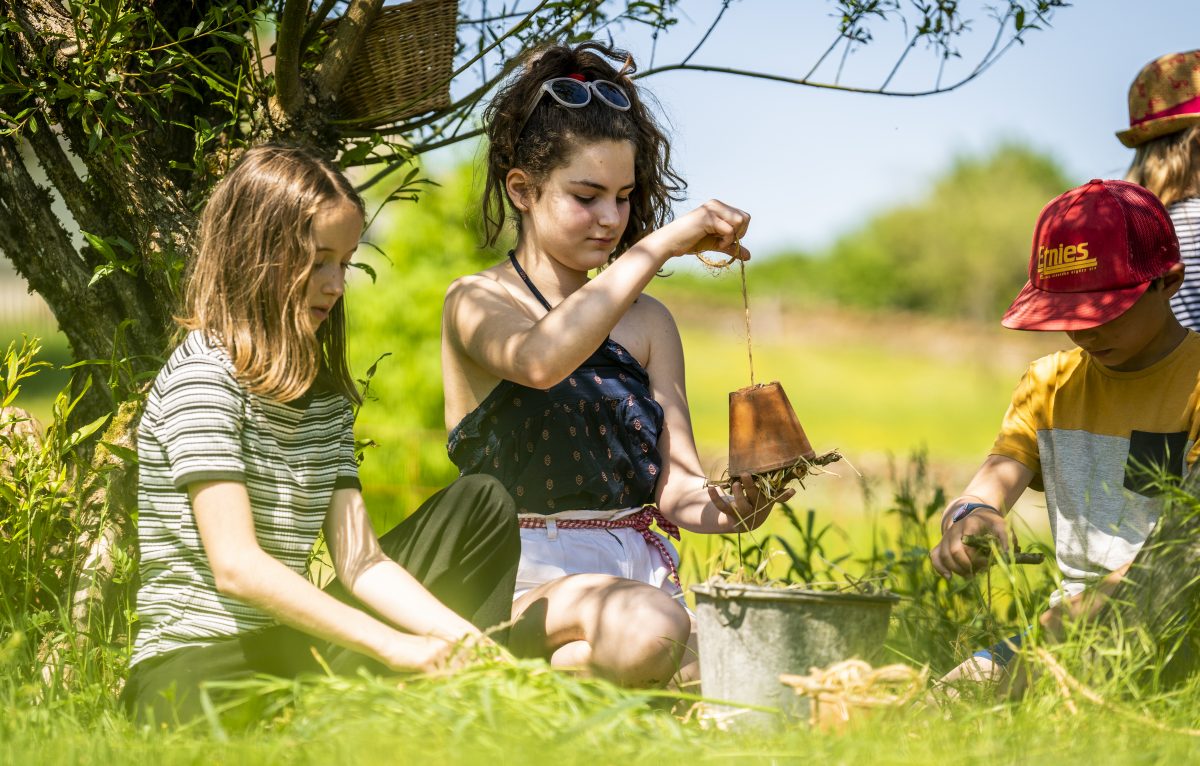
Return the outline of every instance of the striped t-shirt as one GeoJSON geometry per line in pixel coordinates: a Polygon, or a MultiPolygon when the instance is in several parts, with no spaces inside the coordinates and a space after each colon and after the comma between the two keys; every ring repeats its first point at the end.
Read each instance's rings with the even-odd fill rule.
{"type": "Polygon", "coordinates": [[[138,508],[141,583],[137,598],[138,628],[131,664],[183,647],[200,646],[275,623],[266,613],[218,592],[198,531],[187,491],[190,482],[228,480],[244,483],[248,491],[257,540],[264,551],[302,575],[336,488],[359,488],[354,450],[352,409],[348,401],[337,393],[312,393],[287,404],[250,394],[237,383],[228,354],[193,330],[178,347],[156,377],[138,431],[139,475],[138,508]]]}
{"type": "Polygon", "coordinates": [[[992,452],[1021,462],[1035,473],[1030,487],[1044,491],[1062,580],[1060,589],[1051,596],[1051,604],[1082,591],[1087,584],[1134,559],[1158,518],[1163,473],[1179,477],[1198,458],[1200,427],[1200,335],[1192,332],[1167,356],[1143,370],[1125,372],[1107,369],[1079,348],[1056,353],[1034,362],[1017,388],[992,452]]]}
{"type": "Polygon", "coordinates": [[[1191,198],[1176,202],[1168,208],[1179,241],[1182,260],[1185,266],[1185,276],[1184,283],[1172,298],[1171,304],[1175,314],[1181,323],[1190,329],[1200,331],[1200,198],[1191,198]]]}

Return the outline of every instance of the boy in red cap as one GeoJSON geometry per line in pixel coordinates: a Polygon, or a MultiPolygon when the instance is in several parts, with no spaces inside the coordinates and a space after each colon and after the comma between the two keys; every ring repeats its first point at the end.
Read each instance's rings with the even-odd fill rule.
{"type": "MultiPolygon", "coordinates": [[[[988,566],[988,552],[964,544],[964,535],[994,534],[1005,549],[1011,540],[1003,517],[1028,486],[1044,492],[1062,580],[1040,622],[1052,635],[1060,630],[1063,618],[1089,608],[1088,592],[1108,592],[1119,582],[1158,518],[1156,479],[1164,472],[1180,477],[1197,456],[1200,413],[1197,379],[1200,372],[1200,335],[1179,324],[1169,303],[1185,276],[1176,235],[1164,206],[1143,187],[1124,181],[1093,180],[1052,200],[1041,213],[1035,231],[1027,283],[1001,321],[1010,329],[1065,331],[1077,348],[1044,357],[1031,364],[1016,390],[991,453],[961,495],[948,504],[942,519],[943,538],[930,554],[935,569],[944,576],[970,576],[988,566]]],[[[1017,636],[976,654],[943,679],[1001,680],[1022,638],[1017,636]]]]}

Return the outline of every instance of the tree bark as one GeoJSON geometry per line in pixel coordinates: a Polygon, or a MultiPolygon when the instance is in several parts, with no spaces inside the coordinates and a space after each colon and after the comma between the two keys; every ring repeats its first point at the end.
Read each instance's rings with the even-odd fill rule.
{"type": "Polygon", "coordinates": [[[375,18],[383,4],[383,0],[351,0],[350,4],[337,27],[334,38],[317,67],[315,73],[318,99],[326,100],[335,97],[339,91],[354,58],[362,44],[371,21],[375,18]]]}

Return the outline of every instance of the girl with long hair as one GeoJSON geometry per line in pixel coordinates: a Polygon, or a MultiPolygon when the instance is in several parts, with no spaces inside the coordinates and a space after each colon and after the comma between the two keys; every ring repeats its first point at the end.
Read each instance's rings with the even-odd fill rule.
{"type": "Polygon", "coordinates": [[[381,540],[374,535],[360,490],[353,427],[357,392],[346,361],[344,279],[364,226],[363,203],[342,173],[312,149],[270,144],[252,149],[216,188],[201,217],[199,249],[188,274],[181,328],[187,332],[154,381],[138,431],[139,472],[138,531],[141,557],[138,622],[124,704],[139,718],[165,722],[188,720],[202,711],[204,682],[233,680],[259,673],[286,676],[364,666],[377,671],[426,670],[444,665],[457,644],[483,640],[482,631],[509,618],[519,542],[512,499],[492,477],[468,477],[441,491],[381,540]],[[320,531],[324,532],[338,580],[325,592],[304,576],[320,531]]]}
{"type": "Polygon", "coordinates": [[[749,259],[740,243],[751,220],[746,213],[714,199],[669,223],[670,204],[684,184],[671,167],[669,144],[631,78],[633,62],[626,54],[595,43],[541,50],[500,90],[485,112],[488,169],[482,208],[490,244],[510,217],[517,227],[517,246],[502,263],[451,284],[444,305],[442,350],[449,454],[464,475],[496,475],[515,498],[521,522],[522,547],[510,647],[519,654],[548,657],[555,666],[583,668],[623,684],[651,685],[696,675],[692,621],[681,600],[676,553],[669,540],[682,529],[713,534],[754,528],[764,521],[772,505],[746,477],[737,477],[728,496],[707,485],[692,435],[680,338],[670,312],[642,290],[671,258],[708,249],[749,259]]]}

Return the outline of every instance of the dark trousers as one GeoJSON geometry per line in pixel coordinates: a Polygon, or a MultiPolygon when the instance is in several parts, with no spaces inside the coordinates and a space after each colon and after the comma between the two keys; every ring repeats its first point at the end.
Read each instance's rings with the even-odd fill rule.
{"type": "MultiPolygon", "coordinates": [[[[520,541],[514,502],[497,479],[484,475],[465,476],[431,497],[417,511],[379,540],[384,553],[401,565],[442,602],[483,630],[509,620],[520,549],[520,541]]],[[[286,626],[272,626],[203,646],[183,648],[143,661],[133,667],[121,698],[126,710],[140,720],[179,724],[202,714],[200,683],[213,681],[233,681],[259,674],[289,677],[324,671],[312,653],[317,651],[336,672],[350,672],[360,667],[386,673],[381,664],[286,626]]],[[[340,584],[335,582],[325,590],[345,602],[357,604],[340,584]]],[[[493,635],[503,643],[505,631],[493,635]]]]}

